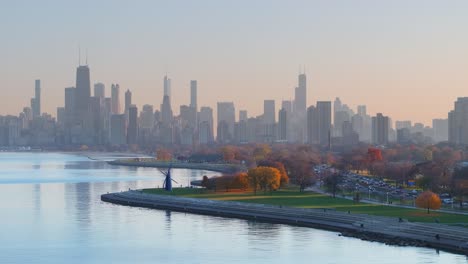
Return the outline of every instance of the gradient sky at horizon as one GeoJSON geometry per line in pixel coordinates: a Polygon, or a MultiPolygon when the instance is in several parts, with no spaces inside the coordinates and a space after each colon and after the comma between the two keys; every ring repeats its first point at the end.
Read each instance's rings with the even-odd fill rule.
{"type": "Polygon", "coordinates": [[[64,105],[64,87],[75,86],[75,76],[78,63],[78,46],[82,46],[82,63],[87,49],[92,83],[103,82],[109,97],[111,83],[120,83],[122,103],[124,90],[129,89],[133,92],[133,100],[141,110],[142,104],[152,104],[157,109],[162,102],[163,76],[167,72],[172,81],[173,109],[178,114],[180,104],[189,104],[189,83],[192,78],[198,80],[198,105],[216,107],[217,101],[234,101],[237,110],[247,109],[250,117],[263,113],[263,99],[275,99],[277,111],[283,99],[293,99],[299,69],[303,64],[308,78],[308,106],[319,100],[333,100],[338,97],[353,108],[360,104],[366,104],[369,114],[380,112],[391,117],[393,121],[407,119],[431,125],[431,118],[446,118],[457,97],[468,96],[468,37],[466,30],[468,23],[468,1],[404,0],[380,1],[367,0],[279,1],[268,0],[208,1],[117,1],[4,1],[0,10],[0,29],[2,33],[0,44],[0,80],[1,94],[0,115],[19,113],[34,94],[34,79],[41,79],[43,112],[56,113],[56,107],[64,105]]]}

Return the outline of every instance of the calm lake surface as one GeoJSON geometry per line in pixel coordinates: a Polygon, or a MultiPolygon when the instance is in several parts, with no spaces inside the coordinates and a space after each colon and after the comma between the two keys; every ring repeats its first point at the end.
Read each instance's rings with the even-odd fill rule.
{"type": "MultiPolygon", "coordinates": [[[[426,248],[397,247],[350,238],[339,237],[338,233],[306,228],[275,224],[259,223],[249,221],[113,205],[100,200],[100,194],[125,190],[161,186],[164,178],[157,169],[110,166],[98,156],[94,161],[85,156],[56,153],[0,153],[0,263],[270,263],[380,263],[468,263],[467,257],[426,248]]],[[[217,174],[205,171],[173,170],[173,176],[180,185],[186,186],[190,180],[199,179],[204,175],[212,176],[217,174]]]]}

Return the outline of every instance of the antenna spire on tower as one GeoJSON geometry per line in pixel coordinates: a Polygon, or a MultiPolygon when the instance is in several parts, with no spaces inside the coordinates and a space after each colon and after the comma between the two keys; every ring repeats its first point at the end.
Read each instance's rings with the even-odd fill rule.
{"type": "Polygon", "coordinates": [[[82,65],[81,64],[81,49],[79,44],[79,52],[78,56],[79,54],[78,62],[78,66],[82,65]]]}

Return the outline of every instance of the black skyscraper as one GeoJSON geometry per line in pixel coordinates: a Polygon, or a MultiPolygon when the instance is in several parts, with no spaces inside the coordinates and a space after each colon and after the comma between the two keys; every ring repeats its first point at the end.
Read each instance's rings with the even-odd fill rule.
{"type": "Polygon", "coordinates": [[[77,112],[82,112],[80,113],[87,112],[89,109],[89,102],[91,93],[90,76],[90,71],[88,66],[84,65],[85,66],[80,66],[77,68],[76,81],[76,104],[75,104],[77,112]]]}

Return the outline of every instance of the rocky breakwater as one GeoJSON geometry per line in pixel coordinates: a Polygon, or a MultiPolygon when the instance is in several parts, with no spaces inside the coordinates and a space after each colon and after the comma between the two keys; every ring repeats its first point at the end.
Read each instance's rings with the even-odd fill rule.
{"type": "Polygon", "coordinates": [[[356,237],[364,240],[380,242],[391,245],[408,246],[424,246],[468,255],[468,228],[451,226],[441,224],[419,223],[411,223],[398,218],[382,217],[360,214],[355,214],[326,209],[309,209],[247,203],[180,197],[172,195],[161,195],[147,194],[140,191],[128,191],[117,193],[109,193],[101,196],[102,201],[124,205],[169,210],[225,217],[230,217],[251,220],[318,228],[328,230],[340,232],[344,236],[356,237]]]}

